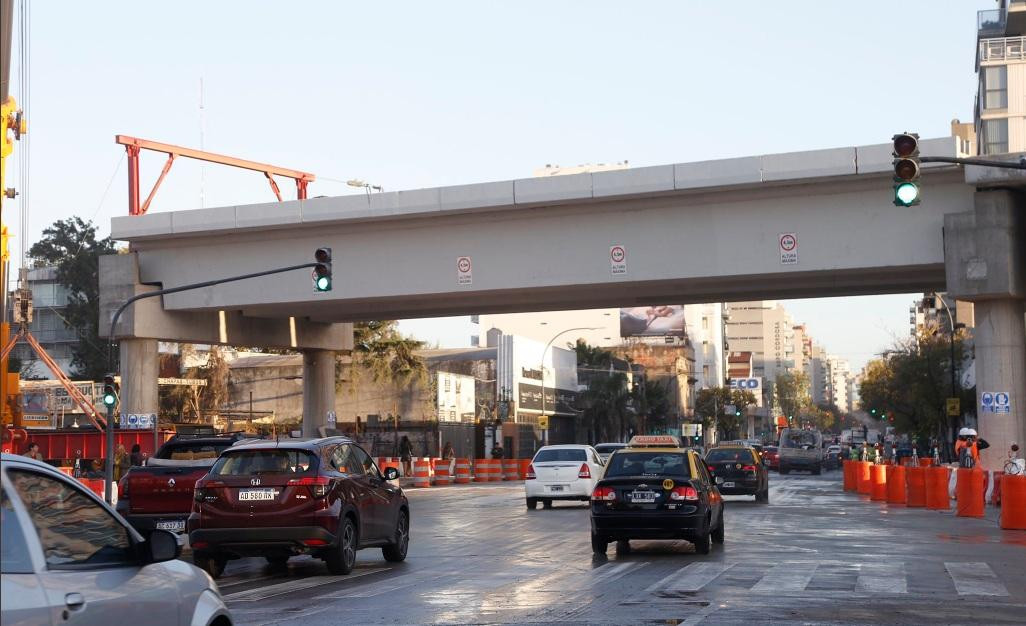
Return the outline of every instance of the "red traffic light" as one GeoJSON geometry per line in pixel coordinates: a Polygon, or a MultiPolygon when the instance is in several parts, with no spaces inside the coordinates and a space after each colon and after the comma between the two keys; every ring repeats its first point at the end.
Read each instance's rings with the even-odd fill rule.
{"type": "Polygon", "coordinates": [[[918,153],[918,135],[914,133],[902,133],[893,136],[893,156],[898,157],[905,157],[916,156],[918,153]]]}

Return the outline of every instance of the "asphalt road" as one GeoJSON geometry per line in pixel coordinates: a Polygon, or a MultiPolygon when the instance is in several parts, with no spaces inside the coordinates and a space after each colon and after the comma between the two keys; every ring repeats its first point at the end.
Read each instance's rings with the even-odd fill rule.
{"type": "Polygon", "coordinates": [[[385,563],[378,548],[359,552],[357,568],[348,576],[330,576],[321,561],[305,558],[291,559],[288,572],[274,572],[260,559],[232,561],[218,585],[239,624],[431,624],[552,623],[575,624],[757,624],[799,622],[810,624],[1023,624],[1026,619],[1026,532],[999,530],[992,510],[987,520],[957,518],[952,514],[884,505],[842,491],[838,471],[821,476],[772,474],[770,505],[755,504],[751,498],[728,497],[726,543],[706,557],[697,556],[688,542],[632,542],[631,554],[618,557],[612,544],[605,559],[591,555],[588,513],[585,503],[557,504],[552,510],[525,510],[522,483],[503,483],[409,490],[412,512],[412,540],[406,563],[385,563]]]}

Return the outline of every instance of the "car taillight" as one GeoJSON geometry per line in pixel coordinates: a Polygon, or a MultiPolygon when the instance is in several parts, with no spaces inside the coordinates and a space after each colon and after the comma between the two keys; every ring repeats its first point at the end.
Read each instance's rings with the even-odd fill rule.
{"type": "Polygon", "coordinates": [[[674,487],[670,493],[670,500],[687,500],[696,501],[699,499],[697,490],[691,486],[674,487]]]}
{"type": "Polygon", "coordinates": [[[741,468],[745,471],[753,472],[756,471],[756,466],[752,465],[746,465],[741,468]]]}
{"type": "Polygon", "coordinates": [[[216,492],[214,488],[223,487],[226,485],[222,482],[218,481],[201,481],[196,482],[194,489],[194,499],[196,502],[211,501],[216,499],[216,492]]]}
{"type": "Polygon", "coordinates": [[[526,472],[525,479],[528,480],[532,479],[536,479],[535,469],[533,468],[533,464],[529,464],[526,472]]]}
{"type": "Polygon", "coordinates": [[[578,478],[583,478],[587,479],[591,478],[591,474],[589,466],[585,462],[581,467],[578,474],[578,478]]]}
{"type": "Polygon", "coordinates": [[[322,497],[326,495],[331,481],[326,477],[317,476],[315,477],[306,477],[295,479],[290,479],[287,484],[290,486],[305,486],[309,487],[311,494],[315,497],[322,497]]]}
{"type": "Polygon", "coordinates": [[[616,500],[616,495],[615,490],[611,487],[596,487],[593,491],[591,498],[594,501],[612,501],[616,500]]]}
{"type": "Polygon", "coordinates": [[[710,465],[708,465],[707,468],[709,472],[713,472],[715,471],[715,467],[710,465]]]}

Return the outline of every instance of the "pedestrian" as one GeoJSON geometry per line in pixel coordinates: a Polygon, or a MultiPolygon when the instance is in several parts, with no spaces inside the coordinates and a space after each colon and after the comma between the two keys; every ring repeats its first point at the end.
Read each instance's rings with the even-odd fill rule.
{"type": "Polygon", "coordinates": [[[130,462],[131,466],[142,466],[144,459],[141,450],[140,444],[136,443],[137,444],[133,444],[130,455],[130,462]]]}
{"type": "Polygon", "coordinates": [[[28,444],[27,450],[23,455],[34,460],[43,461],[43,456],[39,450],[39,444],[33,441],[28,444]]]}
{"type": "Polygon", "coordinates": [[[443,447],[442,460],[449,460],[449,476],[451,477],[455,475],[455,469],[456,457],[452,443],[447,441],[443,447]]]}
{"type": "Polygon", "coordinates": [[[504,451],[502,447],[498,442],[493,447],[491,453],[493,459],[503,459],[504,451]]]}
{"type": "Polygon", "coordinates": [[[955,445],[955,453],[960,467],[969,468],[978,466],[980,461],[979,454],[979,450],[988,448],[990,445],[986,440],[979,438],[976,431],[970,428],[962,428],[959,432],[955,445]]]}
{"type": "Polygon", "coordinates": [[[412,465],[412,445],[409,439],[406,435],[403,435],[399,445],[400,458],[403,468],[403,476],[410,476],[413,474],[412,465]]]}
{"type": "Polygon", "coordinates": [[[115,452],[114,457],[113,478],[114,482],[119,482],[120,480],[128,470],[130,461],[129,456],[124,445],[119,443],[115,452]]]}

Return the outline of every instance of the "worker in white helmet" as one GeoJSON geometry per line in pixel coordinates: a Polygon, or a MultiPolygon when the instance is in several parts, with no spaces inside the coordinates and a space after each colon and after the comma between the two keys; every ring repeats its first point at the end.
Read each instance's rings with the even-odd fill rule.
{"type": "Polygon", "coordinates": [[[989,447],[989,443],[983,439],[978,437],[977,432],[971,428],[961,428],[958,434],[958,437],[955,443],[955,454],[961,467],[975,467],[979,465],[980,460],[979,455],[979,451],[989,447]]]}

